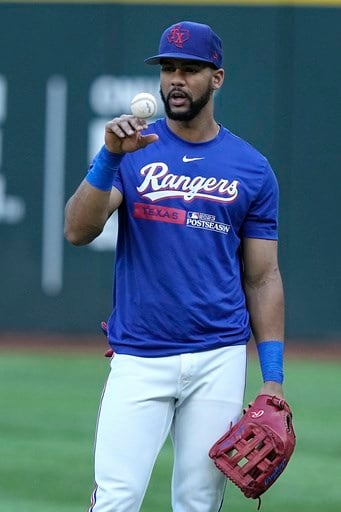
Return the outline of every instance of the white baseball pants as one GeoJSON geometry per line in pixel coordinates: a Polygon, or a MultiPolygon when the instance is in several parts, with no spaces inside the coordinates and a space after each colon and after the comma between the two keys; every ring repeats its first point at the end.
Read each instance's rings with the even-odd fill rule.
{"type": "Polygon", "coordinates": [[[174,448],[174,459],[172,483],[172,512],[218,512],[222,504],[226,480],[208,456],[209,447],[227,430],[231,422],[235,423],[240,417],[244,395],[246,366],[246,346],[234,346],[203,352],[156,358],[147,358],[116,354],[111,361],[111,371],[103,394],[98,421],[95,448],[95,477],[96,487],[89,512],[139,512],[155,461],[170,432],[174,448]]]}

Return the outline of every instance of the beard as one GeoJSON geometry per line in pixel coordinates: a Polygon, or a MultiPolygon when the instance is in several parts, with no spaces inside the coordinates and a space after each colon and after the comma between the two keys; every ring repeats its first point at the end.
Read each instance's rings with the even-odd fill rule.
{"type": "Polygon", "coordinates": [[[192,100],[186,95],[187,99],[191,102],[188,110],[184,112],[173,112],[170,107],[169,101],[170,95],[166,98],[160,88],[160,95],[163,102],[166,114],[169,119],[177,121],[190,121],[194,119],[201,111],[206,105],[212,96],[213,90],[210,86],[203,94],[201,97],[194,101],[192,100]]]}

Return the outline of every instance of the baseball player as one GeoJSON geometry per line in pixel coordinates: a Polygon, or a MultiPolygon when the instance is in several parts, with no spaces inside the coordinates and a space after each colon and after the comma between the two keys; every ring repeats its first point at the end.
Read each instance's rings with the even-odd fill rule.
{"type": "Polygon", "coordinates": [[[108,340],[114,354],[99,413],[95,451],[95,487],[90,512],[136,512],[140,509],[156,459],[169,433],[173,442],[174,458],[171,492],[173,512],[218,512],[222,504],[226,480],[208,456],[210,447],[241,415],[246,377],[246,346],[252,333],[257,344],[264,383],[260,392],[283,396],[283,289],[277,258],[278,184],[267,159],[254,148],[216,121],[214,115],[214,94],[224,83],[222,41],[209,26],[184,20],[168,28],[162,34],[158,54],[146,59],[146,64],[160,65],[160,92],[165,108],[165,117],[149,125],[142,119],[125,114],[110,121],[105,127],[105,144],[93,160],[86,176],[66,206],[65,233],[69,242],[76,245],[87,244],[99,235],[111,214],[118,209],[119,227],[113,286],[113,310],[108,322],[108,340]]]}

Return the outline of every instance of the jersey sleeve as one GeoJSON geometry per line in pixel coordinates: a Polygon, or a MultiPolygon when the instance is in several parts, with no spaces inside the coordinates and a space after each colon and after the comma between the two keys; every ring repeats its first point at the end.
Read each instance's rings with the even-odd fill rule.
{"type": "Polygon", "coordinates": [[[112,186],[119,190],[122,194],[124,193],[124,189],[122,181],[121,170],[121,166],[120,169],[116,172],[114,177],[112,186]]]}
{"type": "Polygon", "coordinates": [[[244,221],[241,232],[242,237],[267,239],[272,240],[278,240],[278,218],[279,196],[279,189],[277,179],[269,163],[266,161],[264,172],[264,177],[263,182],[257,195],[251,204],[247,215],[244,221]]]}

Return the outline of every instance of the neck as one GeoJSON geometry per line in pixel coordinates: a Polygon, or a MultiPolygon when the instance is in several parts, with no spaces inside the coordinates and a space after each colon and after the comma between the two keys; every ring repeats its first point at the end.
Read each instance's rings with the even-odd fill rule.
{"type": "Polygon", "coordinates": [[[206,118],[200,120],[200,114],[198,117],[190,121],[177,121],[167,118],[167,125],[171,131],[181,138],[190,142],[205,142],[214,139],[217,135],[219,131],[220,127],[213,117],[208,119],[206,118]]]}

